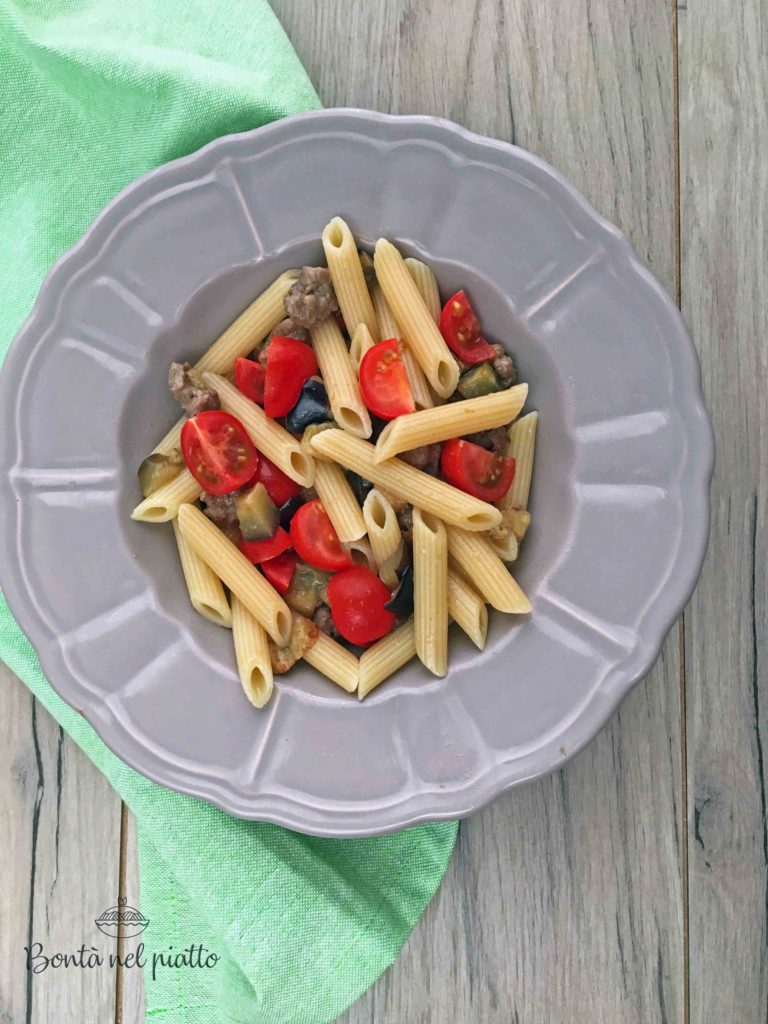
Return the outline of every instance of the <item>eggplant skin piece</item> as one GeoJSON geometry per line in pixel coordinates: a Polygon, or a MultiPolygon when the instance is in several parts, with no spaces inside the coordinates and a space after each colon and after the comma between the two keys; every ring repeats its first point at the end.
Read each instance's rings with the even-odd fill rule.
{"type": "Polygon", "coordinates": [[[408,563],[400,573],[400,583],[391,600],[385,604],[385,608],[400,618],[406,618],[412,615],[414,611],[414,592],[413,569],[412,564],[408,563]]]}
{"type": "Polygon", "coordinates": [[[304,384],[301,390],[299,398],[294,406],[288,413],[286,417],[286,429],[293,434],[300,434],[311,424],[324,422],[330,419],[327,391],[322,381],[317,378],[310,378],[304,384]]]}

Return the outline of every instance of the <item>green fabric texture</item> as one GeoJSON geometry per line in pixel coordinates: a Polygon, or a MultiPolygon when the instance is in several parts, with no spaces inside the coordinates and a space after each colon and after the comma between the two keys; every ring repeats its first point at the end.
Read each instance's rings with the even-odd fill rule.
{"type": "MultiPolygon", "coordinates": [[[[142,909],[151,922],[145,933],[147,1019],[179,1024],[317,1024],[332,1020],[389,965],[442,878],[457,834],[455,824],[420,827],[387,837],[345,841],[310,838],[271,825],[239,821],[202,802],[168,791],[132,771],[105,747],[84,719],[58,698],[42,674],[33,651],[0,598],[0,655],[107,777],[138,818],[142,909]],[[194,943],[219,955],[210,968],[152,968],[152,954],[183,950],[194,943]]],[[[318,99],[281,28],[265,0],[130,0],[0,0],[0,216],[6,268],[0,287],[0,359],[31,306],[43,276],[54,259],[75,241],[98,211],[122,187],[149,168],[192,151],[220,134],[252,128],[281,116],[318,106],[318,99]]]]}

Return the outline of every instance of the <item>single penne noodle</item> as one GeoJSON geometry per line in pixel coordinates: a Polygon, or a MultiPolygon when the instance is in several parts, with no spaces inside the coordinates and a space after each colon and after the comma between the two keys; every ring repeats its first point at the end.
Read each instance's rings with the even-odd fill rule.
{"type": "Polygon", "coordinates": [[[232,619],[234,646],[239,677],[244,691],[250,702],[257,708],[261,708],[268,702],[273,690],[273,673],[266,631],[237,597],[232,594],[232,619]]]}
{"type": "Polygon", "coordinates": [[[409,272],[430,313],[436,324],[439,323],[442,308],[436,276],[428,265],[417,259],[410,257],[404,260],[405,265],[409,272]]]}
{"type": "Polygon", "coordinates": [[[361,509],[343,470],[337,463],[317,459],[315,463],[315,486],[318,496],[332,523],[340,540],[346,542],[356,541],[365,536],[366,527],[361,509]]]}
{"type": "Polygon", "coordinates": [[[265,414],[262,408],[243,395],[236,386],[224,378],[213,373],[204,373],[204,381],[218,392],[222,408],[240,420],[257,449],[265,455],[293,480],[303,486],[310,486],[314,483],[315,467],[313,457],[304,450],[299,442],[281,426],[265,414]]]}
{"type": "Polygon", "coordinates": [[[471,531],[485,531],[501,522],[501,512],[496,508],[395,458],[380,463],[376,463],[374,446],[341,430],[333,429],[321,432],[312,439],[312,449],[330,458],[418,508],[436,515],[444,521],[471,531]]]}
{"type": "Polygon", "coordinates": [[[182,416],[162,439],[158,443],[153,450],[153,453],[158,453],[168,455],[175,449],[180,448],[180,441],[181,429],[186,421],[186,417],[182,416]]]}
{"type": "Polygon", "coordinates": [[[232,628],[232,613],[221,581],[205,562],[189,544],[182,535],[175,518],[172,523],[184,577],[192,605],[199,614],[215,624],[228,628],[232,628]]]}
{"type": "Polygon", "coordinates": [[[366,324],[360,323],[356,329],[351,339],[349,352],[351,360],[355,369],[359,373],[360,365],[364,356],[375,344],[366,324]]]}
{"type": "Polygon", "coordinates": [[[360,437],[369,437],[372,429],[369,413],[361,396],[358,379],[350,355],[335,319],[331,316],[311,329],[312,343],[327,392],[334,419],[346,430],[360,437]]]}
{"type": "Polygon", "coordinates": [[[378,566],[373,553],[371,545],[367,538],[364,537],[357,540],[346,542],[342,542],[342,547],[349,552],[352,557],[354,563],[358,565],[364,565],[374,573],[378,573],[378,566]]]}
{"type": "Polygon", "coordinates": [[[480,650],[484,649],[486,641],[488,625],[488,614],[485,602],[473,587],[461,575],[449,566],[447,581],[448,614],[480,650]]]}
{"type": "Polygon", "coordinates": [[[447,529],[449,554],[461,567],[479,592],[491,606],[502,612],[521,614],[531,611],[530,601],[510,574],[486,537],[451,526],[447,529]]]}
{"type": "Polygon", "coordinates": [[[526,511],[528,504],[535,449],[538,418],[538,412],[534,411],[521,418],[511,425],[509,431],[509,444],[507,450],[507,457],[514,458],[516,465],[515,476],[511,487],[499,504],[503,508],[515,508],[526,511]]]}
{"type": "Polygon", "coordinates": [[[158,523],[170,521],[175,518],[181,506],[194,502],[200,497],[202,490],[199,484],[185,466],[176,477],[156,490],[136,506],[130,517],[137,521],[158,523]]]}
{"type": "Polygon", "coordinates": [[[496,530],[489,531],[488,538],[491,545],[496,553],[503,561],[508,563],[516,561],[519,553],[519,543],[514,533],[511,529],[496,534],[496,530]]]}
{"type": "Polygon", "coordinates": [[[447,673],[448,653],[448,555],[446,530],[444,524],[436,517],[414,508],[413,517],[414,620],[416,653],[423,664],[435,675],[443,676],[447,673]]]}
{"type": "Polygon", "coordinates": [[[386,239],[379,239],[376,244],[374,261],[377,279],[398,323],[403,339],[410,348],[424,373],[434,389],[441,397],[448,398],[456,389],[459,377],[458,365],[445,342],[407,268],[399,251],[386,239]]]}
{"type": "MultiPolygon", "coordinates": [[[[231,372],[238,357],[246,356],[285,316],[284,299],[299,274],[299,270],[289,270],[278,277],[224,332],[209,348],[195,365],[194,369],[201,373],[206,370],[221,374],[231,372]]],[[[181,417],[155,447],[152,452],[166,454],[179,446],[181,429],[186,417],[181,417]]]]}
{"type": "Polygon", "coordinates": [[[376,461],[381,462],[403,451],[488,429],[505,425],[515,418],[525,402],[528,390],[528,384],[519,384],[507,390],[451,403],[445,405],[400,416],[388,423],[380,435],[376,444],[376,461]]]}
{"type": "Polygon", "coordinates": [[[376,687],[413,658],[416,654],[415,635],[413,618],[410,619],[366,650],[360,658],[359,671],[358,698],[361,700],[376,687]]]}
{"type": "Polygon", "coordinates": [[[178,509],[178,521],[182,536],[230,590],[239,599],[279,647],[286,646],[290,635],[292,620],[289,608],[264,577],[226,536],[195,505],[185,504],[178,509]]]}
{"type": "Polygon", "coordinates": [[[402,557],[403,550],[402,535],[395,511],[388,499],[377,488],[373,488],[368,494],[364,503],[362,513],[367,533],[382,580],[391,588],[395,587],[398,581],[396,571],[402,557]]]}
{"type": "Polygon", "coordinates": [[[378,339],[378,327],[370,296],[361,265],[354,237],[347,223],[337,215],[327,224],[322,234],[322,242],[334,289],[348,332],[352,337],[360,323],[365,323],[375,343],[378,339]]]}
{"type": "Polygon", "coordinates": [[[349,693],[353,693],[357,690],[359,677],[359,666],[358,659],[349,651],[326,634],[321,631],[312,647],[304,653],[303,658],[306,662],[349,693]]]}
{"type": "Polygon", "coordinates": [[[372,297],[379,327],[380,339],[397,338],[401,344],[401,355],[408,377],[415,404],[419,408],[429,408],[436,404],[426,378],[413,353],[403,341],[400,330],[389,305],[381,289],[377,283],[372,292],[372,297]]]}
{"type": "Polygon", "coordinates": [[[233,322],[202,356],[195,365],[196,371],[226,374],[232,370],[237,358],[245,356],[257,346],[264,338],[286,315],[284,298],[299,276],[299,271],[294,269],[283,273],[233,322]]]}

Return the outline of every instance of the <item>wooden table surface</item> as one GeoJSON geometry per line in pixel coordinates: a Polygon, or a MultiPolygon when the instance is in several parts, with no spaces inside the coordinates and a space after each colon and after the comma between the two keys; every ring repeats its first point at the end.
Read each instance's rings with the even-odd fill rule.
{"type": "MultiPolygon", "coordinates": [[[[687,0],[471,0],[272,0],[325,104],[440,115],[529,149],[570,175],[598,210],[619,225],[680,305],[697,343],[718,445],[710,548],[698,589],[653,670],[595,742],[560,773],[502,798],[461,826],[458,844],[444,883],[394,965],[340,1020],[347,1024],[688,1024],[759,1024],[768,1008],[768,834],[764,745],[768,723],[766,493],[768,425],[768,5],[765,0],[687,0]]],[[[0,921],[0,1023],[136,1024],[143,1019],[139,972],[65,971],[26,976],[22,948],[32,935],[51,949],[69,949],[100,909],[112,905],[119,889],[138,901],[132,822],[107,783],[6,669],[0,690],[2,865],[0,921]]]]}

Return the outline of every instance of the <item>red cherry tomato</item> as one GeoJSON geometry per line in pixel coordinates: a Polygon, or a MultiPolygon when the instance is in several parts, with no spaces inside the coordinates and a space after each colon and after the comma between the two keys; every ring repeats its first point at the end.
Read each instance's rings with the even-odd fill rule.
{"type": "Polygon", "coordinates": [[[496,353],[480,334],[480,325],[469,301],[462,289],[448,299],[442,311],[440,319],[440,330],[448,346],[460,360],[468,364],[475,364],[495,358],[496,353]]]}
{"type": "Polygon", "coordinates": [[[301,559],[317,569],[333,572],[350,566],[354,564],[350,554],[342,548],[337,534],[320,500],[314,499],[301,506],[292,518],[290,526],[290,534],[293,545],[301,559]]]}
{"type": "Polygon", "coordinates": [[[391,420],[398,416],[415,411],[415,405],[405,366],[399,353],[397,339],[391,338],[374,345],[364,356],[360,364],[359,375],[361,394],[369,410],[383,419],[391,420]]]}
{"type": "Polygon", "coordinates": [[[183,425],[180,438],[182,451],[187,467],[202,488],[209,493],[216,495],[227,494],[241,487],[252,478],[258,467],[258,453],[242,424],[232,415],[220,410],[204,411],[189,419],[183,425]]]}
{"type": "Polygon", "coordinates": [[[286,415],[298,400],[302,387],[306,380],[318,372],[318,365],[313,349],[308,345],[289,337],[277,336],[271,339],[267,353],[264,395],[264,408],[267,415],[274,418],[286,415]]]}
{"type": "Polygon", "coordinates": [[[235,383],[237,387],[246,397],[260,405],[264,404],[264,392],[265,370],[261,364],[251,359],[241,357],[236,360],[235,367],[235,383]]]}
{"type": "Polygon", "coordinates": [[[515,460],[494,454],[473,443],[460,439],[451,439],[444,443],[441,455],[441,466],[443,474],[448,483],[482,500],[493,503],[499,501],[509,490],[515,475],[515,460]]]}
{"type": "Polygon", "coordinates": [[[301,486],[289,477],[273,463],[262,454],[259,461],[259,465],[252,482],[255,483],[259,482],[263,483],[271,499],[278,508],[301,492],[301,486]]]}
{"type": "Polygon", "coordinates": [[[395,622],[396,616],[384,606],[392,597],[388,587],[367,566],[357,565],[338,572],[331,577],[327,587],[327,595],[334,623],[341,636],[353,644],[365,646],[389,633],[395,622]]]}
{"type": "Polygon", "coordinates": [[[241,539],[239,545],[241,552],[254,564],[258,564],[275,559],[291,546],[290,537],[284,529],[278,526],[272,538],[256,541],[248,541],[241,539]]]}
{"type": "Polygon", "coordinates": [[[295,551],[287,550],[278,556],[261,563],[262,572],[273,587],[282,595],[286,594],[290,586],[298,559],[295,551]]]}

